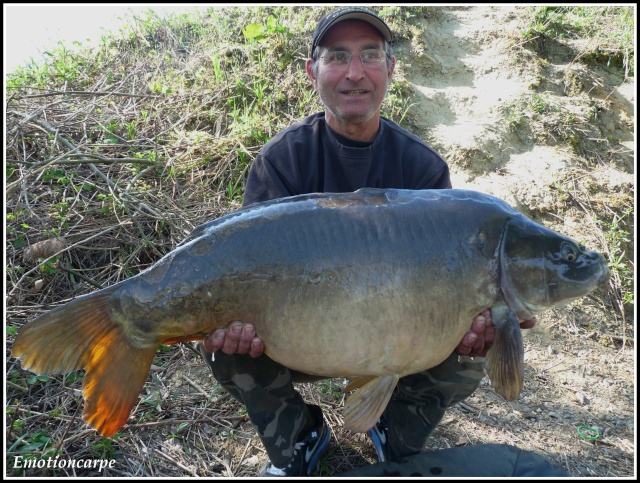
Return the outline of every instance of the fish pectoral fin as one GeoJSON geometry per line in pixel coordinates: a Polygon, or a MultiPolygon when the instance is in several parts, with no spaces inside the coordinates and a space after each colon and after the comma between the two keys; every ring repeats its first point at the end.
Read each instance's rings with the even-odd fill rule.
{"type": "Polygon", "coordinates": [[[359,433],[365,432],[374,426],[386,407],[399,379],[399,375],[394,374],[376,377],[365,384],[347,399],[343,412],[344,420],[344,426],[351,431],[359,433]]]}
{"type": "Polygon", "coordinates": [[[111,289],[105,290],[87,297],[77,299],[45,314],[25,325],[18,334],[12,348],[13,355],[21,360],[22,367],[39,374],[66,373],[85,368],[83,391],[85,401],[83,419],[105,437],[111,437],[125,424],[146,380],[157,346],[142,348],[136,347],[129,341],[120,325],[110,317],[108,307],[111,289]]]}
{"type": "Polygon", "coordinates": [[[513,401],[518,397],[523,387],[524,371],[524,347],[522,335],[518,320],[514,312],[508,307],[491,308],[493,324],[495,328],[495,336],[493,344],[486,356],[485,363],[487,373],[496,392],[508,401],[513,401]]]}
{"type": "Polygon", "coordinates": [[[362,377],[349,378],[349,384],[344,388],[344,392],[347,393],[353,390],[358,389],[377,377],[378,376],[360,376],[362,377]]]}

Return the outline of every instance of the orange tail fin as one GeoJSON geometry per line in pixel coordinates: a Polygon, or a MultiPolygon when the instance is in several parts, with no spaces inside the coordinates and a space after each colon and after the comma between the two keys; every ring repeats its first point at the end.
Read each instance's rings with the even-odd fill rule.
{"type": "Polygon", "coordinates": [[[39,374],[63,373],[86,368],[83,391],[85,402],[83,419],[105,437],[111,437],[125,424],[148,375],[157,347],[139,348],[132,345],[124,335],[119,325],[112,321],[107,310],[108,299],[112,291],[108,288],[75,300],[41,316],[23,327],[17,336],[12,349],[14,357],[22,358],[22,367],[39,374]]]}

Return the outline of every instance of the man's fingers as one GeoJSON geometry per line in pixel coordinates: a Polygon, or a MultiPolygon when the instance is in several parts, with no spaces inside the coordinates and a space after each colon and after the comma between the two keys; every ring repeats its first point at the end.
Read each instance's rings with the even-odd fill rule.
{"type": "Polygon", "coordinates": [[[528,329],[532,328],[536,325],[537,321],[535,317],[534,317],[531,319],[520,322],[520,325],[521,329],[528,329]]]}
{"type": "Polygon", "coordinates": [[[495,333],[491,318],[490,310],[485,310],[474,318],[470,329],[464,337],[456,349],[456,353],[460,355],[466,355],[474,357],[485,356],[488,349],[493,341],[495,333]]]}
{"type": "Polygon", "coordinates": [[[225,354],[231,355],[237,353],[241,353],[238,348],[241,348],[243,329],[243,322],[235,321],[230,323],[226,331],[225,339],[221,349],[225,354]]]}
{"type": "Polygon", "coordinates": [[[456,353],[460,355],[468,355],[472,351],[474,346],[477,342],[479,337],[478,334],[472,331],[468,331],[465,335],[460,343],[456,349],[456,353]]]}
{"type": "Polygon", "coordinates": [[[471,329],[475,334],[479,335],[483,335],[486,329],[486,319],[484,315],[480,314],[474,318],[472,324],[471,329]]]}
{"type": "Polygon", "coordinates": [[[484,332],[484,345],[487,349],[491,347],[494,341],[495,337],[495,328],[492,323],[491,325],[487,325],[484,332]]]}
{"type": "Polygon", "coordinates": [[[219,329],[213,333],[206,336],[203,342],[204,348],[209,352],[214,352],[219,349],[223,347],[226,335],[226,329],[219,329]]]}
{"type": "Polygon", "coordinates": [[[253,358],[255,358],[263,354],[264,350],[264,344],[262,340],[258,337],[254,337],[251,342],[250,346],[249,355],[253,358]]]}
{"type": "Polygon", "coordinates": [[[239,321],[235,321],[230,323],[228,327],[216,330],[214,333],[208,335],[203,342],[205,349],[210,352],[214,352],[219,349],[226,354],[230,355],[235,354],[248,354],[252,357],[259,357],[264,351],[264,343],[256,334],[253,324],[239,321]]]}
{"type": "Polygon", "coordinates": [[[250,352],[252,342],[255,337],[255,330],[252,324],[245,324],[242,326],[237,346],[236,353],[245,354],[250,352]]]}

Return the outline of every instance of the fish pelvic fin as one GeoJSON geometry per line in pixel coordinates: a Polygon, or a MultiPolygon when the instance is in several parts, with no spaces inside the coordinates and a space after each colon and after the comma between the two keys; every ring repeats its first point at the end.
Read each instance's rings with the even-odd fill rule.
{"type": "Polygon", "coordinates": [[[138,348],[128,341],[119,325],[111,319],[108,310],[109,297],[112,291],[107,288],[98,292],[72,301],[45,314],[25,325],[17,335],[12,348],[13,357],[20,358],[23,368],[39,374],[65,373],[85,368],[83,395],[85,401],[83,419],[105,437],[111,437],[125,424],[148,375],[157,347],[138,348]]]}
{"type": "Polygon", "coordinates": [[[508,401],[513,401],[518,397],[523,387],[524,373],[524,347],[522,335],[518,320],[514,312],[508,307],[496,307],[491,309],[493,322],[495,329],[495,336],[493,344],[486,355],[485,364],[487,373],[496,392],[508,401]]]}
{"type": "Polygon", "coordinates": [[[362,433],[367,431],[374,426],[384,411],[399,379],[399,374],[392,374],[383,376],[375,377],[364,385],[347,399],[343,412],[344,420],[344,426],[351,431],[358,433],[362,433]]]}

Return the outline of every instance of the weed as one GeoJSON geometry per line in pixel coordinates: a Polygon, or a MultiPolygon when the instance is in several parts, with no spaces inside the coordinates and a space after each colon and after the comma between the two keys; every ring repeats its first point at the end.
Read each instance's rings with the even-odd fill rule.
{"type": "Polygon", "coordinates": [[[68,183],[69,179],[67,177],[67,171],[63,168],[53,168],[55,169],[46,170],[41,178],[44,183],[58,182],[56,183],[64,184],[68,183]]]}
{"type": "Polygon", "coordinates": [[[635,41],[635,31],[634,6],[592,6],[541,6],[531,7],[531,22],[521,35],[526,39],[538,35],[546,36],[557,39],[571,39],[587,37],[592,39],[591,46],[580,55],[583,61],[617,66],[625,69],[625,77],[634,77],[635,41]]]}
{"type": "Polygon", "coordinates": [[[631,244],[630,233],[627,228],[628,223],[633,213],[633,209],[629,208],[621,214],[623,215],[614,214],[612,221],[608,224],[604,224],[603,231],[607,243],[609,268],[614,271],[619,280],[622,298],[625,305],[633,306],[635,302],[634,297],[634,274],[635,272],[633,264],[626,254],[626,247],[631,244]]]}
{"type": "Polygon", "coordinates": [[[243,190],[237,186],[237,182],[236,184],[230,182],[227,186],[227,194],[229,199],[233,201],[242,202],[243,194],[243,190]]]}
{"type": "Polygon", "coordinates": [[[70,385],[77,381],[82,381],[84,377],[84,374],[77,371],[76,371],[69,373],[64,376],[65,383],[70,385]]]}
{"type": "Polygon", "coordinates": [[[28,385],[33,385],[39,382],[46,382],[50,380],[50,377],[49,377],[45,375],[38,375],[32,374],[26,377],[28,378],[25,379],[28,385]]]}
{"type": "Polygon", "coordinates": [[[97,442],[92,444],[91,447],[93,450],[96,458],[101,459],[108,460],[112,460],[116,457],[119,452],[117,443],[118,433],[112,438],[100,438],[97,442]]]}
{"type": "MultiPolygon", "coordinates": [[[[50,438],[45,430],[41,429],[37,429],[32,433],[28,433],[24,434],[17,439],[8,450],[8,452],[16,451],[16,453],[24,455],[25,458],[35,457],[32,453],[40,453],[44,456],[51,456],[51,452],[45,452],[50,442],[50,438]]],[[[22,425],[23,421],[17,419],[14,423],[14,429],[18,429],[22,425]]]]}
{"type": "Polygon", "coordinates": [[[318,384],[318,390],[333,401],[338,402],[344,397],[344,388],[341,379],[327,379],[325,380],[321,380],[318,384]]]}
{"type": "Polygon", "coordinates": [[[286,27],[279,24],[278,21],[274,15],[269,15],[265,24],[250,23],[243,28],[242,32],[245,38],[250,42],[267,42],[271,37],[279,34],[289,38],[293,38],[293,35],[286,27]]]}
{"type": "Polygon", "coordinates": [[[138,123],[134,120],[133,120],[128,123],[125,123],[125,131],[126,129],[128,139],[133,140],[135,139],[136,135],[136,128],[138,123]]]}

